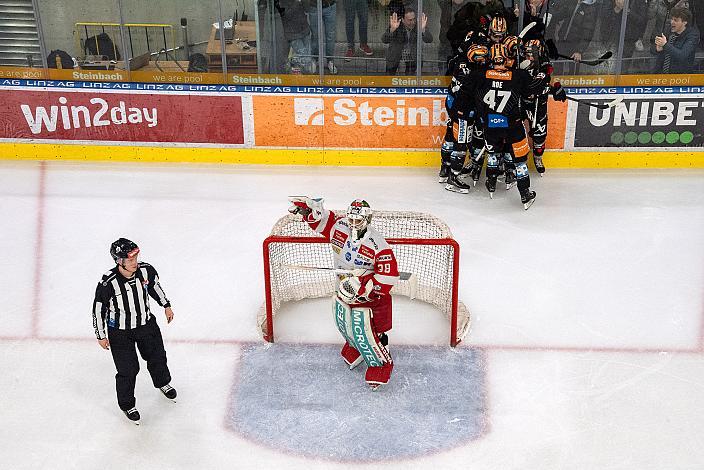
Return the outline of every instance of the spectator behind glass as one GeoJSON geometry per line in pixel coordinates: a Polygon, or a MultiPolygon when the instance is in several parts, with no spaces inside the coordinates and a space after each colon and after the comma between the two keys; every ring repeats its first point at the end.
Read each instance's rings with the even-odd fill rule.
{"type": "MultiPolygon", "coordinates": [[[[625,0],[606,0],[602,7],[600,15],[601,22],[599,39],[605,51],[612,51],[616,55],[617,49],[619,44],[622,19],[625,10],[624,9],[625,0]]],[[[623,53],[623,58],[632,58],[636,46],[636,42],[645,23],[644,10],[634,9],[637,1],[631,0],[627,15],[626,31],[624,40],[623,53]]],[[[628,66],[629,62],[627,60],[624,64],[624,70],[628,66]]]]}
{"type": "Polygon", "coordinates": [[[505,18],[509,25],[509,31],[516,28],[517,21],[518,17],[514,14],[517,7],[512,10],[507,9],[500,0],[482,0],[480,1],[471,1],[464,3],[454,15],[451,25],[445,36],[449,41],[454,54],[457,52],[457,48],[461,45],[469,31],[479,31],[480,29],[488,27],[488,22],[495,16],[501,16],[505,18]],[[484,22],[482,27],[482,17],[484,22]]]}
{"type": "MultiPolygon", "coordinates": [[[[324,29],[324,48],[325,60],[317,62],[320,64],[326,64],[328,72],[335,75],[338,71],[333,59],[335,54],[336,32],[336,13],[337,11],[336,0],[322,0],[322,24],[320,29],[324,29]]],[[[318,57],[318,39],[319,29],[318,25],[317,4],[316,0],[310,0],[310,4],[308,8],[308,19],[310,24],[311,34],[311,49],[314,57],[318,57]]]]}
{"type": "Polygon", "coordinates": [[[681,74],[692,73],[694,69],[695,52],[699,42],[700,34],[696,27],[692,26],[688,26],[692,20],[692,16],[689,10],[677,7],[672,9],[670,16],[671,33],[668,38],[663,34],[656,36],[655,41],[657,56],[655,70],[656,73],[675,74],[681,74]]]}
{"type": "Polygon", "coordinates": [[[367,34],[368,30],[368,5],[367,0],[343,0],[345,12],[345,21],[346,35],[348,46],[345,56],[345,61],[350,61],[355,55],[355,19],[358,19],[358,23],[360,50],[364,55],[369,56],[373,55],[373,50],[369,47],[367,34]]]}
{"type": "Polygon", "coordinates": [[[560,53],[572,58],[576,62],[581,61],[582,55],[587,49],[594,35],[598,13],[598,8],[595,0],[552,0],[550,12],[553,15],[546,32],[546,37],[554,39],[560,53]]]}
{"type": "Polygon", "coordinates": [[[535,39],[544,39],[545,27],[544,21],[546,13],[546,0],[526,0],[523,21],[523,25],[524,27],[533,22],[536,22],[535,26],[528,31],[524,37],[524,41],[535,39]]]}
{"type": "Polygon", "coordinates": [[[452,57],[455,53],[447,36],[449,30],[453,23],[456,13],[464,7],[471,0],[437,0],[440,8],[440,17],[439,40],[438,55],[439,69],[440,73],[445,73],[448,59],[452,57]]]}
{"type": "Polygon", "coordinates": [[[315,63],[312,59],[311,54],[311,32],[304,6],[301,0],[276,0],[274,5],[280,14],[285,38],[291,51],[289,67],[291,73],[296,74],[304,73],[307,74],[314,74],[316,69],[315,63]]]}
{"type": "MultiPolygon", "coordinates": [[[[386,71],[387,75],[396,75],[401,61],[405,63],[405,75],[415,74],[417,65],[416,58],[417,46],[416,48],[418,27],[416,19],[416,11],[412,6],[406,5],[403,17],[401,17],[395,12],[390,16],[389,27],[382,37],[382,42],[389,45],[386,51],[386,71]]],[[[428,43],[432,42],[432,36],[427,29],[427,16],[423,13],[420,19],[420,26],[423,42],[428,43]]]]}
{"type": "MultiPolygon", "coordinates": [[[[641,38],[636,44],[636,50],[641,51],[645,49],[644,45],[654,45],[654,38],[666,30],[667,20],[673,7],[689,8],[689,0],[642,0],[646,9],[646,24],[645,29],[641,38]]],[[[650,48],[652,54],[656,54],[654,46],[650,48]]],[[[635,6],[631,4],[630,9],[634,10],[635,6]]]]}

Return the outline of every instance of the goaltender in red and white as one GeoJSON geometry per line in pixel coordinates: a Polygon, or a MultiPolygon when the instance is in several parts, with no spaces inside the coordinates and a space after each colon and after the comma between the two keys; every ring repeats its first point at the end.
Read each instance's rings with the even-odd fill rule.
{"type": "Polygon", "coordinates": [[[390,246],[381,234],[371,225],[372,211],[367,201],[357,199],[350,204],[345,216],[338,216],[323,207],[323,200],[300,196],[290,197],[293,206],[288,209],[293,214],[300,214],[313,230],[322,235],[330,242],[333,252],[335,269],[348,272],[339,275],[339,282],[334,300],[334,316],[336,324],[345,341],[341,354],[351,370],[365,360],[368,367],[364,378],[373,390],[389,381],[393,368],[393,361],[388,349],[388,338],[385,333],[392,328],[392,298],[390,291],[399,280],[399,273],[396,258],[390,246]]]}

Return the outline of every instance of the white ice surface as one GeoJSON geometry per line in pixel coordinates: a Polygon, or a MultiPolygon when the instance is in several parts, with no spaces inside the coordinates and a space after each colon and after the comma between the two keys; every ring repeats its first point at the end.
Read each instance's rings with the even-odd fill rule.
{"type": "MultiPolygon", "coordinates": [[[[522,210],[516,191],[498,191],[494,201],[481,189],[464,196],[444,191],[432,169],[338,168],[98,164],[26,163],[0,163],[0,283],[3,301],[0,313],[0,450],[3,468],[349,468],[348,464],[306,459],[258,446],[227,430],[224,424],[242,342],[261,341],[255,319],[263,300],[261,245],[275,220],[286,212],[288,194],[324,195],[328,207],[341,208],[357,197],[365,197],[375,209],[429,211],[447,222],[461,246],[460,298],[473,314],[472,330],[463,345],[486,348],[490,430],[482,439],[436,454],[383,466],[392,468],[551,469],[696,469],[704,463],[704,291],[704,172],[700,170],[586,171],[549,171],[544,179],[533,178],[538,200],[528,212],[522,210]],[[159,317],[180,402],[172,405],[152,389],[143,362],[136,393],[143,420],[138,428],[127,422],[115,405],[112,361],[93,339],[90,309],[96,282],[112,264],[107,252],[110,242],[121,235],[136,240],[142,249],[142,259],[156,265],[177,317],[170,326],[159,317]]],[[[288,306],[276,323],[280,341],[339,343],[324,299],[288,306]]],[[[443,316],[399,298],[391,344],[444,344],[449,333],[443,316]]]]}

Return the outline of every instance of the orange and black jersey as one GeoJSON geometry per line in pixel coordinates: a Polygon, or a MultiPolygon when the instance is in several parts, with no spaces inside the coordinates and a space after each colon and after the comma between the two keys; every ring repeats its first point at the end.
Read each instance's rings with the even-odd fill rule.
{"type": "Polygon", "coordinates": [[[521,119],[520,102],[541,91],[544,86],[543,81],[532,77],[528,71],[520,69],[506,70],[489,69],[473,71],[464,77],[457,77],[463,83],[459,89],[460,93],[473,97],[477,114],[483,119],[486,128],[499,127],[508,127],[509,122],[521,119]]]}

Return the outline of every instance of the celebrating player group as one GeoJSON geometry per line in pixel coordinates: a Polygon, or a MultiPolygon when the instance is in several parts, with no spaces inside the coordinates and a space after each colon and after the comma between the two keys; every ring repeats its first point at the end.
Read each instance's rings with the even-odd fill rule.
{"type": "Polygon", "coordinates": [[[505,178],[506,190],[517,186],[524,209],[528,209],[535,201],[536,193],[530,189],[530,178],[527,162],[531,148],[536,169],[541,175],[546,171],[542,161],[547,133],[547,103],[549,93],[558,101],[566,100],[566,93],[559,83],[550,84],[552,69],[542,35],[528,34],[537,24],[530,22],[518,36],[509,35],[506,18],[497,14],[492,18],[484,18],[477,27],[467,32],[456,50],[457,54],[449,61],[449,70],[453,77],[446,97],[446,106],[449,116],[446,133],[441,150],[440,182],[445,184],[446,190],[467,194],[472,187],[464,181],[470,177],[475,187],[480,178],[486,160],[486,188],[493,199],[499,177],[505,178]]]}

